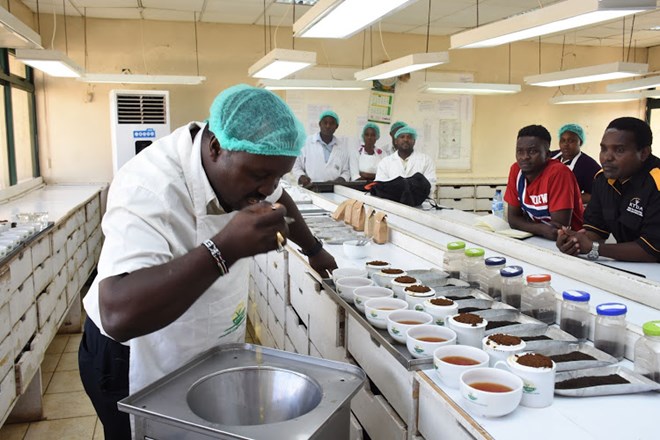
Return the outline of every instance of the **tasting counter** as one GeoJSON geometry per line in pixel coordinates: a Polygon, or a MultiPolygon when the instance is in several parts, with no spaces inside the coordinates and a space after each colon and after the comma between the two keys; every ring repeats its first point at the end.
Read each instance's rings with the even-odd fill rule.
{"type": "MultiPolygon", "coordinates": [[[[409,370],[369,332],[365,326],[341,306],[335,293],[327,288],[294,246],[287,246],[287,252],[262,255],[255,258],[251,269],[249,316],[263,344],[290,351],[359,364],[369,376],[369,384],[352,401],[352,439],[363,438],[365,432],[370,438],[387,439],[491,439],[506,439],[527,436],[540,439],[573,438],[651,438],[652,412],[660,403],[660,394],[648,393],[635,395],[582,398],[556,397],[553,406],[543,409],[519,408],[510,415],[495,419],[474,417],[463,408],[457,390],[448,389],[437,380],[431,363],[409,370]],[[620,431],[625,426],[634,430],[620,431]]],[[[591,309],[603,302],[622,302],[628,305],[626,359],[632,359],[632,346],[641,333],[641,323],[660,317],[660,284],[654,279],[655,267],[643,265],[634,267],[634,272],[647,274],[646,278],[565,255],[531,242],[519,241],[473,228],[474,214],[451,210],[426,212],[336,186],[334,193],[304,194],[315,206],[331,211],[346,198],[359,198],[367,205],[387,213],[391,230],[389,243],[382,245],[369,244],[367,258],[353,261],[345,256],[340,245],[326,245],[341,267],[360,267],[371,259],[385,259],[404,269],[441,268],[445,243],[458,239],[486,249],[486,256],[504,255],[508,264],[522,265],[526,273],[551,273],[554,290],[579,289],[592,293],[591,309]]],[[[632,368],[630,360],[624,360],[622,365],[632,368]]]]}

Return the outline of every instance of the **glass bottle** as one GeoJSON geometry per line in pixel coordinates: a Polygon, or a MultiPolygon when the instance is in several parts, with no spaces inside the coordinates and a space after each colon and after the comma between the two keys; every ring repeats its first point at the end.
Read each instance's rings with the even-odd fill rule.
{"type": "Polygon", "coordinates": [[[496,300],[500,300],[502,295],[501,288],[502,290],[502,283],[500,271],[506,264],[506,257],[497,256],[495,257],[491,257],[484,259],[485,266],[482,272],[481,290],[487,293],[491,297],[496,300]]]}
{"type": "Polygon", "coordinates": [[[634,348],[634,371],[645,376],[654,381],[660,383],[660,321],[649,321],[643,325],[643,330],[644,336],[640,337],[637,341],[634,348]]]}
{"type": "Polygon", "coordinates": [[[557,317],[557,293],[551,286],[551,275],[547,274],[533,274],[526,277],[527,284],[524,289],[524,292],[521,303],[521,311],[529,316],[531,316],[547,324],[554,324],[557,317]]]}
{"type": "Polygon", "coordinates": [[[620,360],[624,357],[625,352],[626,332],[626,318],[627,308],[624,304],[616,303],[607,303],[596,306],[597,315],[595,324],[594,341],[594,346],[620,360]]]}
{"type": "Polygon", "coordinates": [[[590,329],[590,319],[589,306],[590,294],[583,291],[571,290],[569,291],[564,291],[562,295],[563,299],[561,310],[560,329],[574,336],[582,342],[588,338],[590,329]]]}
{"type": "Polygon", "coordinates": [[[459,279],[462,265],[462,262],[464,258],[465,242],[459,241],[454,242],[447,243],[447,251],[445,254],[445,269],[449,274],[451,278],[459,279]]]}
{"type": "Polygon", "coordinates": [[[465,258],[463,259],[461,271],[460,275],[461,279],[469,283],[472,288],[479,288],[480,277],[484,266],[484,257],[485,251],[481,248],[471,248],[465,250],[465,258]]]}
{"type": "Polygon", "coordinates": [[[500,274],[502,282],[502,302],[510,305],[518,309],[520,308],[523,285],[523,281],[522,277],[523,273],[523,268],[519,266],[506,266],[500,270],[500,274]]]}
{"type": "Polygon", "coordinates": [[[502,219],[504,218],[504,206],[502,193],[500,189],[496,189],[491,205],[493,215],[502,219]]]}

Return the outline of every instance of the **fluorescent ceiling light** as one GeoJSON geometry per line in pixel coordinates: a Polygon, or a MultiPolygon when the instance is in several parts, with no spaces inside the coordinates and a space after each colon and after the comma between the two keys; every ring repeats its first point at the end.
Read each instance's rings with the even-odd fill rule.
{"type": "Polygon", "coordinates": [[[660,76],[655,76],[642,79],[620,83],[607,85],[607,92],[622,92],[642,90],[656,87],[660,87],[660,76]]]}
{"type": "Polygon", "coordinates": [[[566,0],[525,13],[462,32],[451,36],[450,49],[490,47],[550,34],[587,26],[597,23],[611,20],[643,11],[656,9],[656,0],[566,0]]]}
{"type": "Polygon", "coordinates": [[[480,83],[448,82],[427,82],[418,90],[423,93],[446,94],[484,95],[492,95],[513,94],[521,92],[521,86],[517,84],[480,83]]]}
{"type": "Polygon", "coordinates": [[[280,49],[276,48],[271,51],[254,64],[248,70],[248,75],[255,78],[276,79],[282,79],[294,73],[316,64],[316,53],[296,50],[280,49]]]}
{"type": "Polygon", "coordinates": [[[50,76],[57,77],[67,77],[72,78],[81,76],[84,69],[69,58],[64,53],[55,50],[23,49],[16,49],[15,58],[23,63],[41,71],[50,76]]]}
{"type": "Polygon", "coordinates": [[[348,38],[382,18],[417,1],[418,0],[321,0],[293,24],[294,37],[319,38],[348,38]]]}
{"type": "Polygon", "coordinates": [[[129,74],[86,74],[78,79],[83,82],[96,83],[141,84],[163,84],[186,85],[197,85],[202,83],[207,78],[204,76],[190,76],[168,75],[151,75],[129,74]]]}
{"type": "Polygon", "coordinates": [[[421,53],[408,55],[358,72],[354,74],[355,79],[359,81],[364,81],[389,78],[394,78],[406,73],[421,70],[437,65],[446,63],[450,60],[447,52],[438,52],[436,53],[421,53]]]}
{"type": "Polygon", "coordinates": [[[293,79],[273,80],[263,79],[258,82],[258,86],[270,90],[322,90],[349,91],[364,90],[369,88],[368,83],[358,81],[334,80],[293,79]]]}
{"type": "Polygon", "coordinates": [[[572,95],[564,95],[555,97],[548,100],[552,104],[582,104],[605,103],[613,103],[640,100],[646,97],[641,93],[607,93],[605,94],[594,94],[572,95]]]}
{"type": "Polygon", "coordinates": [[[575,84],[594,82],[617,79],[642,75],[648,71],[648,64],[616,62],[607,64],[593,66],[524,77],[524,80],[527,84],[536,86],[553,87],[575,84]]]}
{"type": "Polygon", "coordinates": [[[40,35],[29,27],[16,17],[5,9],[0,6],[0,47],[7,48],[37,49],[42,48],[40,35]]]}

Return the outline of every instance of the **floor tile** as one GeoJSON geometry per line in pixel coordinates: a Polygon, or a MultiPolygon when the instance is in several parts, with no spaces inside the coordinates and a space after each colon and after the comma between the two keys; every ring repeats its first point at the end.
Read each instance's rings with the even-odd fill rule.
{"type": "Polygon", "coordinates": [[[49,420],[80,417],[87,416],[96,416],[93,405],[84,391],[63,393],[55,393],[45,394],[43,399],[44,409],[44,417],[49,420]]]}
{"type": "Polygon", "coordinates": [[[96,421],[96,416],[43,421],[30,424],[25,440],[65,439],[68,440],[88,440],[92,438],[96,421]]]}
{"type": "Polygon", "coordinates": [[[104,436],[103,425],[99,419],[97,419],[94,434],[93,440],[104,440],[105,438],[104,436]]]}
{"type": "Polygon", "coordinates": [[[4,440],[22,440],[27,432],[29,424],[27,423],[21,423],[19,424],[5,424],[0,430],[0,438],[4,440]]]}
{"type": "Polygon", "coordinates": [[[45,354],[61,354],[64,350],[66,346],[67,342],[69,338],[69,335],[56,335],[53,340],[48,347],[45,354]]]}
{"type": "Polygon", "coordinates": [[[54,372],[42,372],[42,393],[44,393],[47,389],[54,374],[54,372]]]}
{"type": "Polygon", "coordinates": [[[53,372],[56,368],[62,354],[45,354],[42,362],[41,367],[42,372],[53,372]]]}
{"type": "Polygon", "coordinates": [[[46,391],[46,393],[59,393],[79,391],[84,391],[84,389],[78,371],[55,371],[46,391]]]}
{"type": "Polygon", "coordinates": [[[82,334],[78,333],[80,334],[75,334],[69,335],[69,339],[64,350],[67,353],[76,352],[77,354],[79,347],[82,336],[82,334]]]}
{"type": "Polygon", "coordinates": [[[68,353],[66,352],[62,354],[58,364],[55,370],[56,372],[63,371],[74,371],[72,370],[78,371],[78,352],[70,352],[68,353]]]}

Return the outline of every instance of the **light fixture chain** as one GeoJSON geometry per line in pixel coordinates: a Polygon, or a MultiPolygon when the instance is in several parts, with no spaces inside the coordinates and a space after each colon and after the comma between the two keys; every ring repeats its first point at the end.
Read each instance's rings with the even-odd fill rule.
{"type": "Polygon", "coordinates": [[[193,11],[194,32],[195,44],[196,66],[197,76],[200,76],[199,60],[198,39],[198,33],[197,24],[196,11],[193,11]]]}

